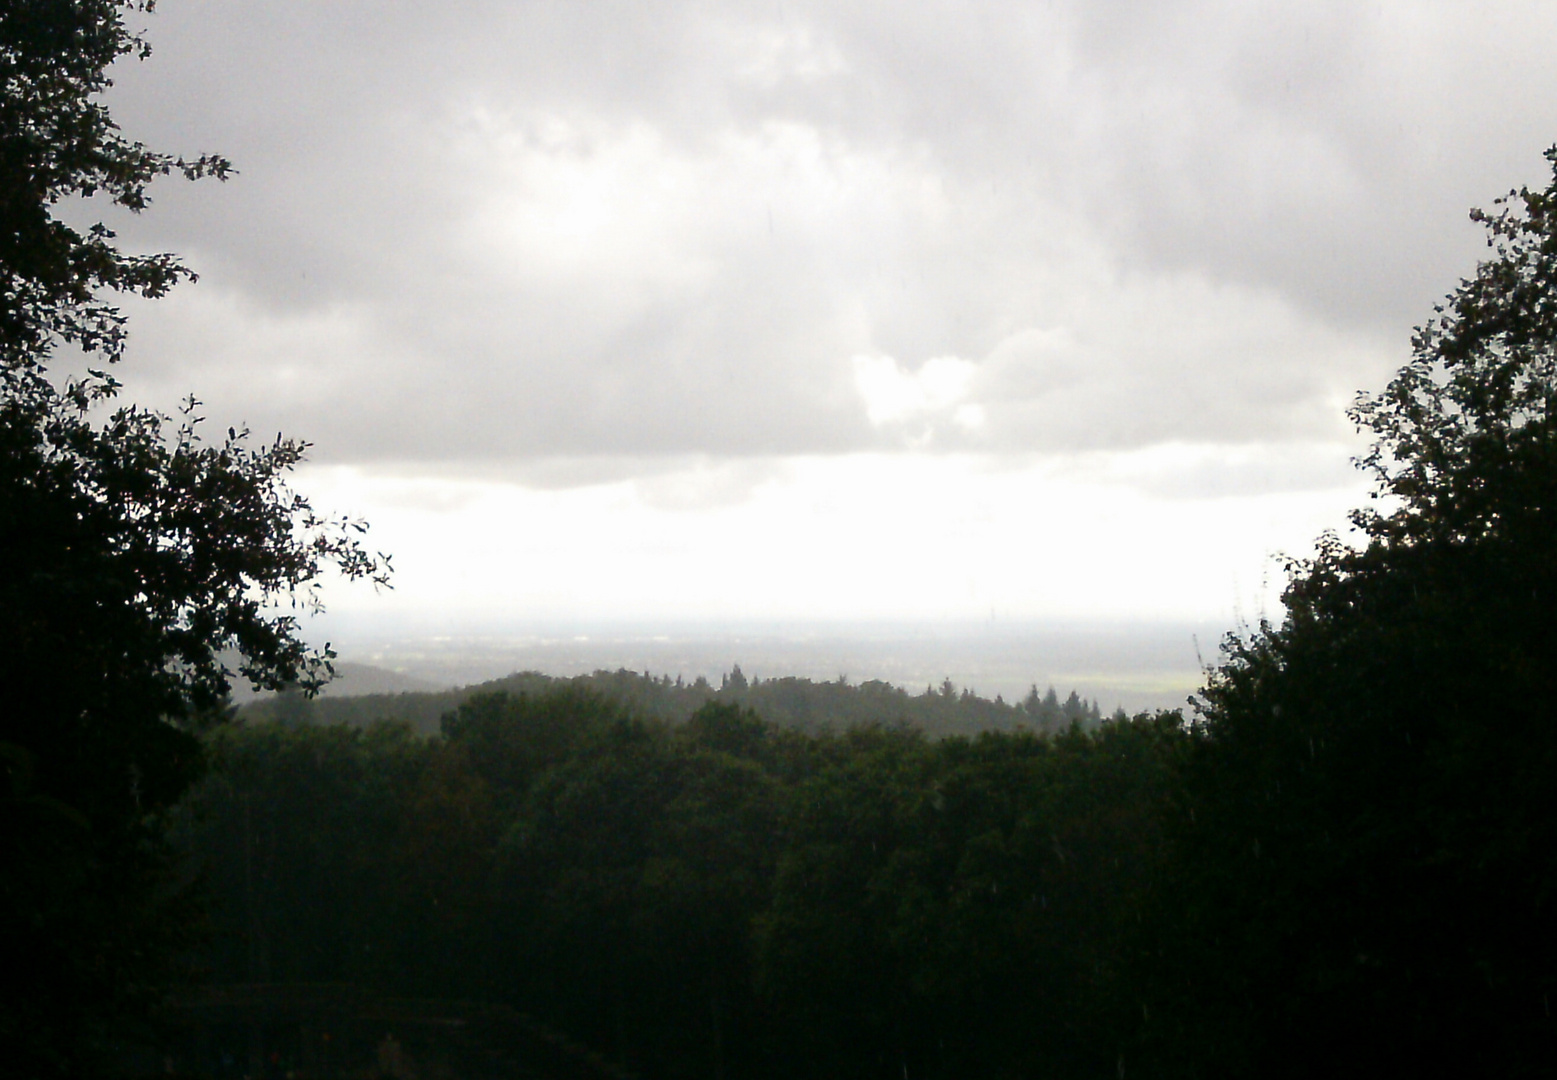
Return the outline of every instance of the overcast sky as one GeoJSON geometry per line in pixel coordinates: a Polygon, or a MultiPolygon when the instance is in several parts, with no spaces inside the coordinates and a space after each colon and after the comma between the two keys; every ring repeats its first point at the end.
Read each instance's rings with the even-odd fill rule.
{"type": "Polygon", "coordinates": [[[1545,176],[1541,150],[1557,139],[1557,6],[1546,3],[636,3],[167,0],[147,22],[155,56],[122,69],[110,102],[125,132],[163,150],[226,153],[240,173],[227,184],[161,184],[152,211],[121,228],[128,247],[177,250],[203,277],[164,301],[132,307],[133,349],[121,376],[135,395],[165,403],[193,389],[216,421],[299,435],[316,444],[301,484],[324,505],[365,515],[400,569],[394,594],[338,593],[344,611],[564,620],[750,618],[1230,619],[1268,607],[1280,550],[1301,554],[1366,491],[1348,460],[1361,447],[1343,412],[1357,389],[1379,387],[1405,358],[1409,334],[1484,250],[1466,209],[1545,176]]]}

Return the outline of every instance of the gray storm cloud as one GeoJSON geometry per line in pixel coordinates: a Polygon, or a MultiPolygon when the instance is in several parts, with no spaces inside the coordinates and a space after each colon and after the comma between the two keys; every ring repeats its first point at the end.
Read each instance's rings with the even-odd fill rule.
{"type": "Polygon", "coordinates": [[[113,105],[126,131],[162,148],[227,152],[241,171],[227,186],[165,184],[151,214],[119,225],[130,245],[183,251],[204,280],[135,314],[130,388],[167,399],[195,388],[217,416],[307,435],[324,462],[478,463],[489,460],[771,456],[913,449],[1049,454],[1178,443],[1329,443],[1348,434],[1338,408],[1401,361],[1409,328],[1475,259],[1479,238],[1463,212],[1540,173],[1540,150],[1557,137],[1557,14],[1545,6],[1194,4],[791,5],[225,2],[166,4],[149,23],[154,59],[122,71],[113,105]]]}

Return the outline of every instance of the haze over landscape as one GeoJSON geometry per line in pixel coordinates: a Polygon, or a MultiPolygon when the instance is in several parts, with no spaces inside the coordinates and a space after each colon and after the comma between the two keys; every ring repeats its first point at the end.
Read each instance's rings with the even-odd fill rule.
{"type": "Polygon", "coordinates": [[[238,422],[314,442],[300,485],[319,505],[367,518],[373,545],[395,556],[394,591],[329,587],[330,614],[306,630],[356,658],[437,680],[492,675],[512,665],[686,665],[687,673],[794,663],[809,673],[920,682],[957,673],[986,693],[1066,679],[1130,707],[1180,704],[1222,632],[1276,610],[1283,552],[1302,555],[1366,496],[1350,460],[1364,445],[1343,414],[1356,390],[1381,386],[1406,355],[1410,331],[1482,250],[1464,211],[1542,173],[1538,150],[1557,128],[1557,14],[1545,6],[1050,3],[891,7],[827,4],[208,3],[170,4],[154,16],[155,61],[120,63],[109,100],[124,130],[156,147],[222,151],[240,171],[228,184],[160,185],[154,214],[114,221],[129,249],[179,251],[203,278],[154,304],[132,303],[127,396],[168,406],[194,389],[215,428],[238,422]]]}
{"type": "Polygon", "coordinates": [[[1557,10],[1530,4],[953,4],[277,3],[28,0],[0,5],[0,786],[0,1057],[17,1076],[326,1080],[890,1080],[1557,1076],[1557,181],[1557,10]]]}

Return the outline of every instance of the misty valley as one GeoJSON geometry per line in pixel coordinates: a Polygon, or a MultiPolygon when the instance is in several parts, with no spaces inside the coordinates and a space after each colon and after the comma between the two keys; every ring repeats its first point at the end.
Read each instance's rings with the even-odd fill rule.
{"type": "Polygon", "coordinates": [[[169,35],[173,77],[143,81],[152,0],[0,0],[0,1073],[24,1080],[1269,1080],[1557,1077],[1557,144],[1542,175],[1471,214],[1483,257],[1410,335],[1403,365],[1377,341],[1459,241],[1429,238],[1421,210],[1481,183],[1551,116],[1552,21],[1442,6],[1386,33],[1396,8],[1183,13],[1173,5],[1043,4],[931,13],[927,5],[189,4],[169,35]],[[317,631],[342,596],[363,639],[394,643],[419,624],[439,683],[346,664],[317,631]],[[253,192],[236,212],[201,200],[239,173],[221,153],[165,154],[125,133],[121,113],[159,135],[253,139],[253,192]],[[600,648],[687,658],[736,625],[749,668],[574,662],[600,648]],[[1316,523],[1245,618],[1239,578],[1293,522],[1316,523]],[[1228,607],[1234,629],[1194,665],[1188,701],[1183,627],[1228,607]],[[192,232],[157,233],[140,216],[165,180],[192,232]],[[407,559],[332,496],[371,493],[407,559]],[[214,269],[206,292],[164,239],[201,250],[214,269]],[[321,446],[275,431],[271,416],[319,423],[321,446]],[[337,665],[390,694],[331,692],[337,665]],[[197,360],[218,398],[210,407],[181,382],[197,360]],[[518,646],[556,665],[492,663],[518,646]],[[877,679],[816,678],[860,661],[877,679]],[[575,626],[522,641],[499,629],[575,626]],[[132,314],[153,358],[129,348],[132,314]]]}

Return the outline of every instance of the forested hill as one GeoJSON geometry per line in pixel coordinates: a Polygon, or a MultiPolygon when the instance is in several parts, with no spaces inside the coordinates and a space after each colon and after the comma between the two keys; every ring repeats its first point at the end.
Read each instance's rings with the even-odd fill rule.
{"type": "Polygon", "coordinates": [[[292,692],[242,706],[238,716],[248,720],[364,726],[380,720],[402,720],[424,735],[438,732],[440,719],[474,695],[499,692],[537,695],[569,685],[597,692],[643,718],[682,723],[709,700],[751,708],[772,724],[809,733],[865,725],[909,725],[933,737],[1025,728],[1040,731],[1066,730],[1074,721],[1088,727],[1102,720],[1097,701],[1085,702],[1074,690],[1063,701],[1052,687],[1043,695],[1034,687],[1023,701],[1008,703],[998,696],[991,700],[949,682],[915,695],[885,682],[814,681],[796,677],[747,680],[737,664],[717,689],[701,677],[693,682],[624,670],[565,678],[527,671],[478,685],[442,691],[308,699],[292,692]]]}

